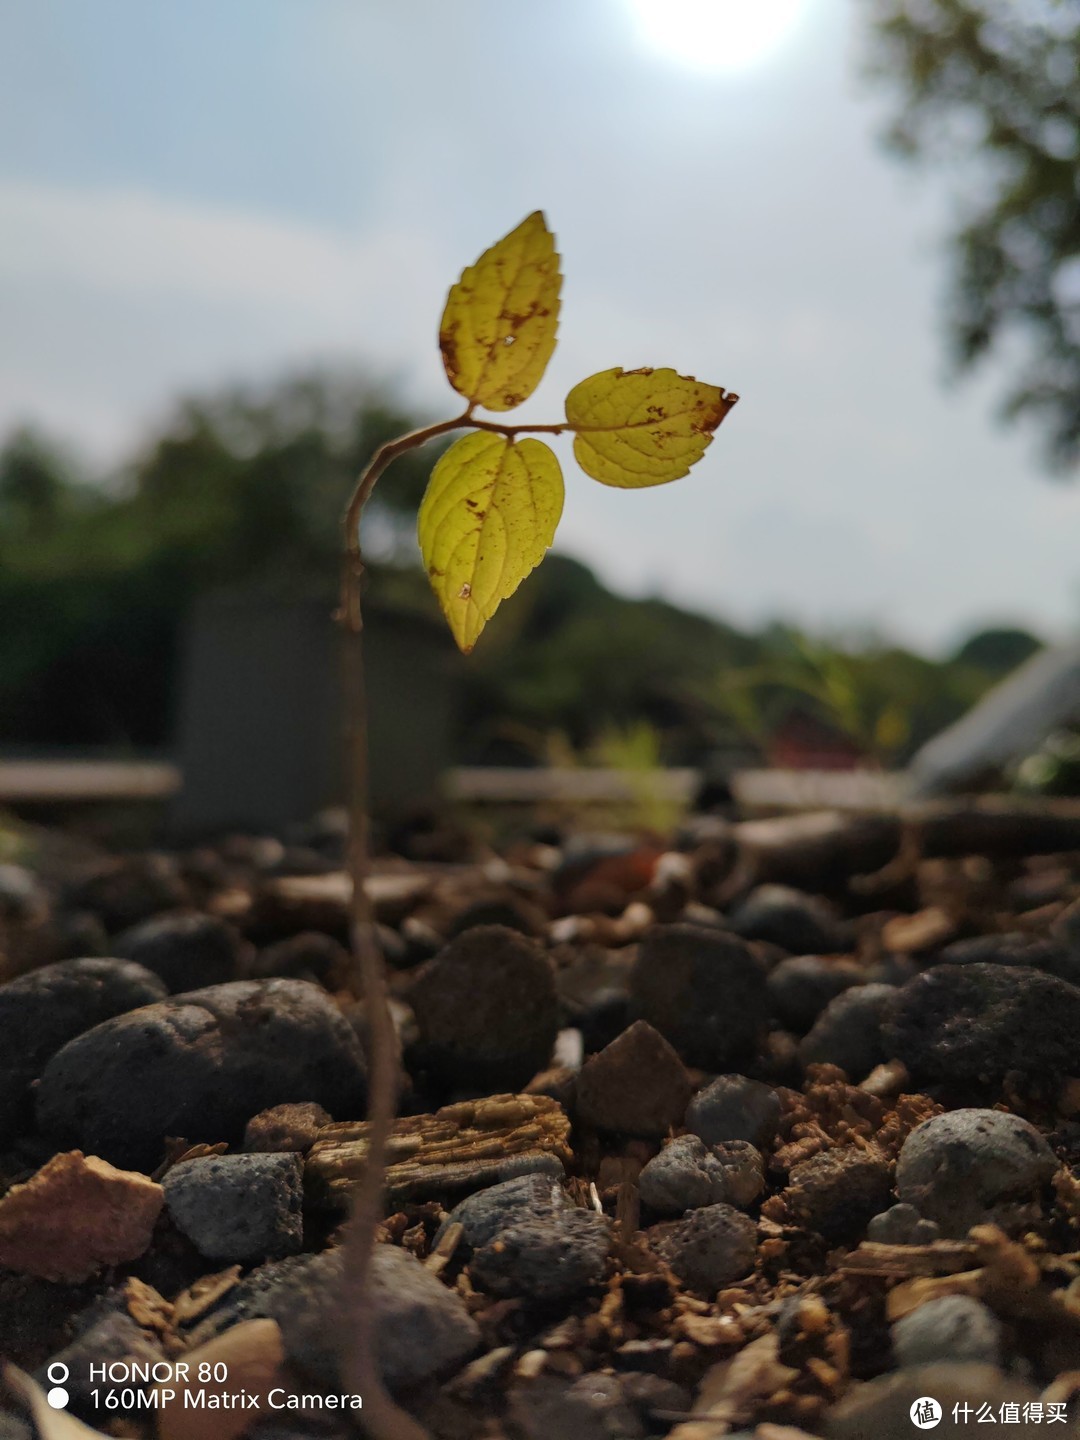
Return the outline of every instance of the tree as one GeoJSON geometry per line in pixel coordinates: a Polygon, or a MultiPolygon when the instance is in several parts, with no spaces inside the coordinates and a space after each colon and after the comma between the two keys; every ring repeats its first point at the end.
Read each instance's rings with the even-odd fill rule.
{"type": "Polygon", "coordinates": [[[1080,460],[1080,68],[1080,4],[1068,0],[873,0],[873,69],[897,92],[899,103],[888,137],[897,152],[933,161],[982,160],[963,187],[959,228],[952,240],[949,331],[954,364],[967,369],[992,351],[1003,352],[1013,372],[1003,399],[1006,416],[1032,415],[1046,428],[1046,457],[1053,468],[1071,468],[1080,460]]]}

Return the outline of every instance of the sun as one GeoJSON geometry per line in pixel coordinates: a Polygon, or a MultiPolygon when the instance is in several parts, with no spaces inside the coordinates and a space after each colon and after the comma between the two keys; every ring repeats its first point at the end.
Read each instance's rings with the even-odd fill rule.
{"type": "Polygon", "coordinates": [[[798,23],[807,0],[628,0],[643,46],[687,68],[712,72],[733,72],[751,67],[779,48],[798,23]]]}

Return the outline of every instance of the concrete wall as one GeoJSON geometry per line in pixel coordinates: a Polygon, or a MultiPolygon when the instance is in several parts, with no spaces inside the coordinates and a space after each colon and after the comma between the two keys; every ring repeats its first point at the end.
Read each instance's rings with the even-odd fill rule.
{"type": "MultiPolygon", "coordinates": [[[[331,619],[333,605],[329,597],[271,598],[250,591],[207,594],[195,605],[187,626],[181,671],[177,755],[184,783],[171,813],[175,827],[186,834],[232,828],[275,829],[344,800],[344,718],[341,712],[341,635],[331,619]]],[[[365,617],[364,645],[367,677],[373,813],[392,816],[435,796],[440,773],[450,761],[453,717],[452,651],[444,635],[425,619],[370,608],[365,617]]]]}

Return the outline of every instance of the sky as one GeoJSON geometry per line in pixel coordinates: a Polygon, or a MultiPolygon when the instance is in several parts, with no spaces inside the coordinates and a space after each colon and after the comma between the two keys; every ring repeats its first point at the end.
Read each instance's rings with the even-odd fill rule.
{"type": "Polygon", "coordinates": [[[557,236],[565,273],[559,345],[543,383],[515,420],[559,420],[564,392],[586,375],[611,366],[667,365],[741,394],[741,400],[690,477],[652,490],[622,493],[587,480],[562,446],[568,498],[557,544],[627,594],[661,594],[745,627],[782,619],[831,634],[877,633],[940,654],[982,624],[1023,624],[1054,640],[1080,623],[1080,489],[1041,474],[1035,434],[1001,428],[993,416],[1000,371],[957,385],[946,377],[941,315],[954,181],[901,167],[879,144],[888,101],[864,76],[858,0],[282,0],[186,0],[182,6],[117,0],[0,0],[0,433],[32,421],[104,469],[119,465],[184,394],[278,377],[316,363],[362,368],[428,418],[455,412],[434,339],[446,290],[462,268],[530,211],[542,207],[557,236]],[[792,24],[765,52],[738,64],[740,14],[767,4],[792,12],[792,24]],[[679,51],[678,14],[698,27],[679,51]],[[730,44],[714,18],[726,10],[730,44]]]}

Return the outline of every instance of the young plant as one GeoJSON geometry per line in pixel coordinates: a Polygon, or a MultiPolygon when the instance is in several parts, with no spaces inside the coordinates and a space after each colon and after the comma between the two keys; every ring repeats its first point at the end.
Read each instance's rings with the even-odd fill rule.
{"type": "Polygon", "coordinates": [[[468,654],[500,604],[540,562],[553,541],[563,508],[564,488],[560,464],[548,444],[531,436],[571,433],[576,462],[592,479],[617,488],[636,489],[667,483],[684,476],[702,455],[738,396],[668,369],[604,370],[578,383],[565,398],[565,419],[551,424],[510,425],[476,415],[478,409],[497,415],[515,409],[536,390],[556,345],[561,277],[554,237],[537,210],[466,269],[448,294],[438,340],[448,381],[467,403],[463,412],[380,446],[361,476],[345,513],[340,620],[347,634],[346,703],[350,733],[350,870],[353,894],[351,928],[369,1023],[371,1057],[367,1167],[355,1198],[346,1250],[352,1333],[350,1384],[363,1395],[365,1428],[377,1440],[423,1440],[423,1428],[390,1401],[379,1381],[372,1350],[372,1309],[367,1297],[373,1241],[380,1216],[385,1153],[396,1107],[399,1067],[385,977],[364,887],[368,868],[367,746],[361,648],[361,513],[380,475],[397,457],[443,434],[470,427],[437,461],[419,511],[418,534],[422,560],[458,648],[468,654]]]}

